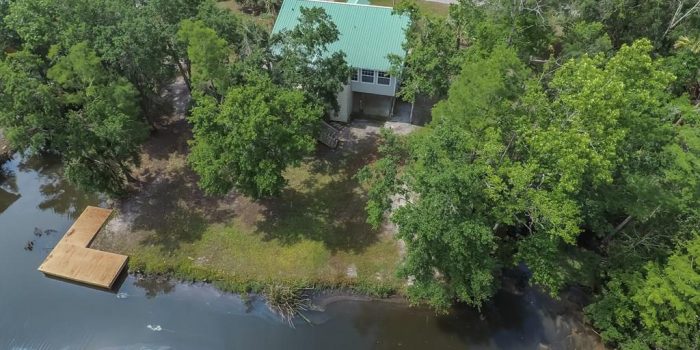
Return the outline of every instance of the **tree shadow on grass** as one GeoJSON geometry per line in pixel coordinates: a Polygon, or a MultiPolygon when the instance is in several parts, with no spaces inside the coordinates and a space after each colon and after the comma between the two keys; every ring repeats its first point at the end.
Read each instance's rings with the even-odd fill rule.
{"type": "Polygon", "coordinates": [[[201,239],[208,226],[211,224],[228,220],[233,216],[233,212],[219,206],[218,199],[205,196],[196,184],[196,176],[188,169],[182,169],[179,172],[165,176],[161,176],[151,185],[149,189],[130,202],[125,210],[135,214],[132,224],[132,230],[150,232],[139,243],[143,245],[155,245],[165,252],[171,252],[178,249],[182,244],[195,242],[201,239]]]}
{"type": "Polygon", "coordinates": [[[293,244],[305,239],[323,242],[331,252],[344,251],[359,253],[379,240],[380,232],[372,228],[366,221],[365,207],[367,200],[365,193],[354,176],[359,169],[368,163],[376,152],[376,135],[368,135],[362,139],[360,144],[348,150],[330,150],[321,146],[317,151],[315,156],[302,167],[291,171],[291,175],[297,182],[290,180],[290,184],[278,198],[260,201],[263,219],[257,222],[256,230],[267,240],[277,239],[284,244],[293,244]]]}

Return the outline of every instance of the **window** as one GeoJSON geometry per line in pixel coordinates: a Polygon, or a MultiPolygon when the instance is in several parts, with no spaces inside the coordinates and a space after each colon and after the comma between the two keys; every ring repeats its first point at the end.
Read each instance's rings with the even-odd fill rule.
{"type": "Polygon", "coordinates": [[[354,81],[358,81],[358,70],[353,68],[352,71],[351,76],[351,80],[354,81]]]}
{"type": "Polygon", "coordinates": [[[390,85],[390,75],[386,72],[378,71],[378,76],[377,83],[383,85],[390,85]]]}
{"type": "Polygon", "coordinates": [[[362,69],[362,82],[367,83],[374,83],[374,79],[375,71],[373,70],[362,69]]]}

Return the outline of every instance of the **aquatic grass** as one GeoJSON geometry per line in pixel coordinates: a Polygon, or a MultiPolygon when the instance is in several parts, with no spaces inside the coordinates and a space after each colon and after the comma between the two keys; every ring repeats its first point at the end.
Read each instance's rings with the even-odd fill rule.
{"type": "Polygon", "coordinates": [[[311,304],[311,300],[308,295],[309,288],[300,287],[292,285],[280,284],[270,284],[264,290],[266,303],[271,310],[277,314],[292,327],[294,327],[293,321],[296,315],[310,323],[310,322],[301,312],[310,310],[311,304]]]}

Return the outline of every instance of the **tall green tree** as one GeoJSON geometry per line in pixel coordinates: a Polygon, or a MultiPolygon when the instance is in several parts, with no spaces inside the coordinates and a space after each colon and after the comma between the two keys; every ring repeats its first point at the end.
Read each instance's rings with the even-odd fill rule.
{"type": "Polygon", "coordinates": [[[189,118],[193,126],[194,138],[191,142],[190,164],[200,176],[199,184],[209,194],[223,194],[235,189],[246,195],[259,198],[278,194],[286,183],[282,173],[288,166],[298,164],[302,158],[314,149],[316,142],[314,135],[323,113],[322,108],[308,99],[304,93],[295,89],[288,89],[277,86],[264,76],[258,76],[243,86],[236,86],[228,90],[220,104],[214,97],[196,93],[195,99],[196,103],[189,118]]]}
{"type": "Polygon", "coordinates": [[[338,40],[340,34],[336,26],[323,9],[318,7],[310,8],[301,7],[299,22],[293,29],[280,32],[271,39],[272,49],[275,56],[272,63],[274,81],[286,87],[293,89],[299,88],[311,97],[326,106],[326,110],[338,111],[337,95],[348,81],[350,76],[350,69],[345,60],[345,53],[341,51],[330,52],[327,47],[338,40]]]}
{"type": "Polygon", "coordinates": [[[376,208],[389,209],[388,197],[398,192],[405,196],[407,204],[394,212],[391,218],[400,227],[398,236],[407,243],[407,255],[400,274],[415,281],[410,295],[442,308],[456,299],[479,305],[493,293],[499,268],[524,262],[532,272],[532,282],[555,294],[569,282],[593,275],[599,258],[630,266],[667,253],[679,239],[671,234],[698,201],[698,142],[697,112],[686,99],[678,99],[667,91],[674,77],[664,69],[662,61],[651,58],[652,43],[641,39],[610,58],[601,55],[570,60],[557,69],[550,81],[532,77],[513,49],[495,46],[489,55],[467,55],[467,62],[451,87],[447,98],[433,109],[433,120],[426,130],[407,140],[407,156],[399,160],[400,168],[374,166],[363,177],[369,180],[373,192],[368,205],[373,222],[382,218],[376,208]],[[602,257],[578,246],[578,236],[586,231],[599,238],[602,257]],[[630,239],[639,240],[650,232],[662,232],[651,244],[634,244],[635,250],[621,249],[630,239]],[[397,174],[395,181],[380,180],[379,173],[397,174]]]}
{"type": "Polygon", "coordinates": [[[197,21],[183,20],[178,35],[179,40],[186,45],[189,64],[191,65],[191,83],[195,89],[202,91],[211,91],[215,94],[223,94],[227,89],[230,79],[227,75],[227,67],[229,58],[231,54],[226,41],[218,36],[214,30],[206,26],[203,21],[197,21]]]}
{"type": "MultiPolygon", "coordinates": [[[[382,162],[398,161],[394,151],[393,158],[384,158],[363,173],[362,178],[369,181],[371,195],[368,209],[372,208],[371,223],[378,225],[383,216],[378,214],[390,208],[390,196],[397,192],[406,198],[407,204],[396,211],[391,218],[399,227],[398,237],[406,242],[407,252],[399,274],[413,282],[408,294],[415,301],[427,301],[442,311],[454,300],[461,300],[477,306],[490,298],[497,286],[496,274],[499,263],[496,252],[498,239],[493,231],[494,222],[489,213],[489,205],[482,180],[489,174],[488,160],[480,157],[499,157],[503,150],[482,136],[488,125],[498,123],[497,119],[513,106],[514,100],[523,89],[527,71],[511,50],[501,48],[491,58],[467,63],[450,90],[449,98],[436,108],[433,121],[426,130],[410,137],[406,145],[405,165],[400,170],[383,171],[388,165],[382,162]],[[399,174],[396,181],[387,182],[385,175],[399,174]]],[[[487,132],[495,138],[494,132],[487,132]]]]}
{"type": "Polygon", "coordinates": [[[398,95],[405,100],[414,103],[420,94],[433,98],[443,98],[447,93],[452,77],[458,73],[461,64],[459,46],[455,30],[447,19],[425,15],[419,11],[415,2],[402,2],[396,11],[411,18],[411,24],[406,30],[406,41],[402,44],[407,54],[405,58],[393,54],[389,58],[392,63],[392,74],[400,76],[402,83],[398,95]]]}
{"type": "Polygon", "coordinates": [[[139,118],[138,93],[126,79],[115,77],[102,66],[101,59],[83,42],[71,47],[67,56],[53,57],[56,63],[45,72],[41,59],[25,51],[10,54],[6,60],[0,64],[0,87],[3,93],[1,101],[3,112],[0,116],[0,125],[5,128],[8,137],[16,148],[55,153],[61,156],[67,178],[83,188],[115,194],[122,193],[128,180],[133,180],[130,174],[130,166],[138,163],[140,146],[148,134],[148,129],[139,118]]]}
{"type": "Polygon", "coordinates": [[[25,50],[21,50],[7,56],[4,60],[0,61],[0,114],[0,124],[4,130],[4,134],[16,149],[22,150],[28,148],[35,150],[39,150],[46,146],[57,134],[62,123],[60,115],[60,104],[55,86],[50,85],[46,80],[46,73],[43,68],[44,64],[41,58],[25,50]]]}

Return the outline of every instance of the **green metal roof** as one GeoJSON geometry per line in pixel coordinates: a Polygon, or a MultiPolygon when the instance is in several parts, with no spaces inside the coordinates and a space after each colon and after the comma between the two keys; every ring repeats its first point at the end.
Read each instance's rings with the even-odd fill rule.
{"type": "Polygon", "coordinates": [[[346,60],[351,67],[388,71],[391,65],[387,57],[390,53],[403,57],[405,53],[402,47],[405,37],[404,29],[408,26],[410,20],[407,16],[391,14],[393,8],[360,4],[311,0],[284,0],[278,15],[272,32],[277,33],[284,30],[290,30],[295,27],[299,19],[301,7],[322,7],[336,25],[340,33],[339,40],[328,47],[331,52],[342,51],[346,54],[346,60]]]}

